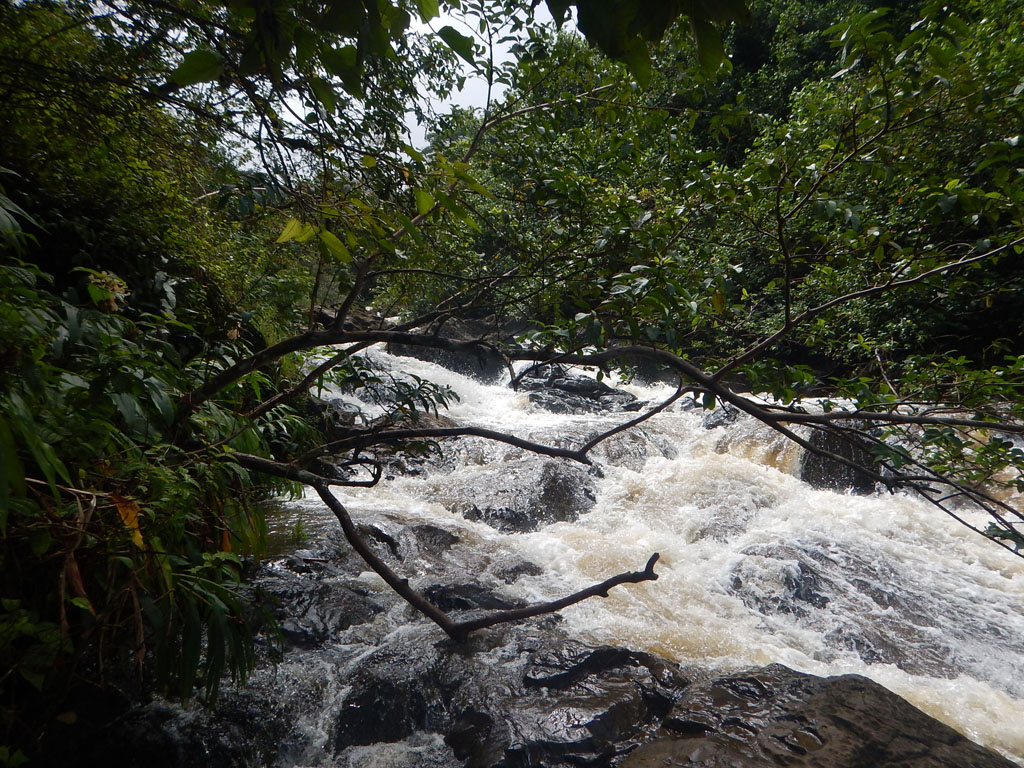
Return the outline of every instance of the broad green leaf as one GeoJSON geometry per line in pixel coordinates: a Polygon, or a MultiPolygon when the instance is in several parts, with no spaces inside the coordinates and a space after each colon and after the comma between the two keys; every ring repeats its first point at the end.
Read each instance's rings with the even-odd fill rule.
{"type": "Polygon", "coordinates": [[[378,163],[377,158],[371,155],[364,155],[361,159],[361,163],[364,167],[369,168],[374,168],[378,163]]]}
{"type": "Polygon", "coordinates": [[[185,54],[181,63],[169,76],[172,82],[182,86],[186,86],[214,80],[223,73],[223,63],[221,58],[217,53],[207,50],[196,50],[185,54]]]}
{"type": "Polygon", "coordinates": [[[415,195],[416,206],[418,215],[425,215],[431,210],[435,203],[435,198],[423,189],[416,189],[414,193],[415,195]]]}
{"type": "Polygon", "coordinates": [[[24,679],[38,691],[42,691],[45,684],[45,677],[43,673],[37,671],[23,666],[18,667],[18,671],[22,678],[24,679]]]}
{"type": "Polygon", "coordinates": [[[460,180],[468,187],[479,194],[489,198],[493,198],[493,194],[471,176],[464,170],[458,167],[460,164],[456,164],[454,171],[456,177],[460,180]]]}
{"type": "Polygon", "coordinates": [[[303,225],[299,220],[292,218],[287,223],[282,233],[276,241],[276,243],[282,243],[290,241],[297,238],[303,232],[303,225]]]}
{"type": "Polygon", "coordinates": [[[707,74],[715,74],[725,60],[725,53],[720,33],[711,22],[691,18],[692,31],[697,43],[697,53],[701,68],[707,74]]]}
{"type": "Polygon", "coordinates": [[[396,213],[396,217],[399,222],[416,242],[421,245],[425,245],[426,242],[419,230],[410,218],[401,213],[396,213]]]}
{"type": "MultiPolygon", "coordinates": [[[[0,510],[7,510],[9,492],[13,492],[15,496],[23,496],[26,490],[24,469],[18,456],[12,433],[5,419],[0,415],[0,510]]],[[[4,526],[0,525],[0,536],[5,533],[4,526]]]]}
{"type": "Polygon", "coordinates": [[[426,161],[424,155],[413,147],[412,145],[402,144],[402,149],[411,159],[422,163],[426,161]]]}
{"type": "Polygon", "coordinates": [[[60,478],[65,484],[71,485],[70,476],[66,467],[57,455],[52,446],[40,438],[37,426],[24,400],[18,395],[11,393],[8,398],[13,410],[10,423],[17,431],[39,469],[44,475],[54,497],[60,497],[55,481],[60,478]]]}
{"type": "Polygon", "coordinates": [[[326,45],[321,51],[320,56],[322,63],[331,74],[341,79],[345,91],[359,99],[363,96],[361,80],[361,70],[357,48],[351,44],[338,49],[326,45]]]}
{"type": "Polygon", "coordinates": [[[439,191],[436,194],[438,201],[457,218],[465,223],[479,233],[482,230],[466,209],[453,198],[439,191]]]}
{"type": "Polygon", "coordinates": [[[462,34],[451,26],[443,26],[437,33],[447,45],[461,57],[469,63],[474,65],[473,48],[473,39],[462,34]]]}
{"type": "Polygon", "coordinates": [[[421,19],[424,21],[428,21],[439,16],[439,4],[438,0],[417,0],[417,5],[421,19]]]}
{"type": "Polygon", "coordinates": [[[331,85],[325,80],[319,77],[309,77],[308,82],[310,87],[317,99],[323,106],[327,113],[334,113],[337,108],[337,97],[331,85]]]}
{"type": "Polygon", "coordinates": [[[144,382],[150,394],[150,399],[157,408],[161,416],[168,425],[173,423],[175,414],[173,405],[162,383],[157,379],[153,377],[149,377],[144,382]]]}
{"type": "Polygon", "coordinates": [[[351,254],[347,248],[335,234],[323,228],[319,233],[319,239],[334,257],[338,259],[343,263],[349,263],[353,260],[351,254]]]}
{"type": "Polygon", "coordinates": [[[625,53],[623,57],[627,66],[639,85],[644,88],[649,84],[652,74],[651,62],[646,42],[639,38],[635,38],[625,53]]]}

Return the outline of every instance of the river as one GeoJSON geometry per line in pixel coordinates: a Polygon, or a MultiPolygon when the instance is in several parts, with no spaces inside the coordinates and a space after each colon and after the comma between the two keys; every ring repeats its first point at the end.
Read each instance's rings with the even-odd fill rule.
{"type": "MultiPolygon", "coordinates": [[[[640,570],[653,551],[661,553],[658,581],[616,588],[607,599],[593,599],[563,611],[568,630],[595,642],[626,645],[686,663],[699,662],[727,670],[776,662],[817,675],[857,673],[875,680],[972,739],[1024,764],[1024,560],[990,543],[917,498],[883,493],[863,496],[814,489],[799,479],[801,450],[767,428],[745,418],[707,429],[703,410],[680,403],[594,453],[601,477],[594,477],[593,507],[573,522],[558,522],[527,533],[504,533],[452,511],[451,488],[487,490],[497,468],[506,467],[511,477],[521,471],[523,453],[509,446],[472,439],[459,443],[454,469],[386,480],[374,489],[338,489],[354,517],[384,511],[407,521],[426,522],[456,530],[485,550],[508,549],[541,566],[543,574],[523,576],[508,589],[530,600],[549,600],[626,570],[640,570]]],[[[372,360],[397,374],[412,374],[452,388],[460,397],[446,414],[461,424],[502,430],[540,442],[583,442],[587,436],[633,417],[632,413],[558,414],[534,406],[527,394],[465,377],[430,363],[372,351],[372,360]]],[[[300,517],[309,536],[336,523],[317,498],[308,496],[271,522],[279,532],[291,531],[300,517]]],[[[642,400],[654,402],[671,394],[672,388],[623,385],[642,400]]]]}

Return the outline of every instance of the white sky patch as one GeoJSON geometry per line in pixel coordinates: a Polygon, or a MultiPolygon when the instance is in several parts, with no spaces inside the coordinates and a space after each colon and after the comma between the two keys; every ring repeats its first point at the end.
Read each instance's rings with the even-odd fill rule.
{"type": "MultiPolygon", "coordinates": [[[[465,62],[459,59],[466,77],[465,86],[450,98],[433,102],[431,106],[435,113],[444,114],[453,106],[483,110],[488,106],[488,95],[492,103],[500,100],[508,89],[502,83],[495,83],[489,88],[487,80],[483,74],[476,72],[465,62]]],[[[486,35],[481,35],[479,28],[471,17],[455,17],[443,12],[440,16],[425,23],[414,17],[413,30],[420,32],[431,30],[435,32],[445,26],[449,25],[487,47],[486,35]]],[[[408,112],[406,120],[411,146],[422,149],[426,143],[424,126],[418,124],[414,115],[408,112]]],[[[513,40],[494,44],[493,55],[493,66],[497,68],[514,60],[511,48],[513,40]]],[[[532,24],[552,24],[553,20],[545,4],[540,2],[533,11],[532,24]]],[[[494,37],[503,37],[508,32],[499,32],[494,37]]],[[[574,22],[570,19],[565,26],[571,28],[574,22]]]]}

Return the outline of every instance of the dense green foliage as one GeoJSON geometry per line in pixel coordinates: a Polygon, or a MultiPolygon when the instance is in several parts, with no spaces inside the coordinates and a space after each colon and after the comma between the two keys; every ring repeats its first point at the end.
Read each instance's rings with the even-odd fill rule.
{"type": "Polygon", "coordinates": [[[874,454],[880,483],[978,504],[991,535],[1011,548],[1021,545],[1022,435],[1024,172],[1024,52],[1020,1],[903,4],[891,12],[868,0],[663,3],[655,14],[635,0],[548,0],[556,19],[574,5],[583,38],[532,24],[524,2],[230,1],[140,2],[120,6],[35,2],[5,6],[0,15],[0,533],[3,537],[0,675],[0,762],[21,762],[85,686],[154,683],[175,695],[214,694],[224,673],[243,679],[252,662],[253,609],[244,592],[238,551],[258,552],[263,526],[259,500],[291,489],[288,479],[327,484],[319,457],[330,453],[344,483],[376,483],[380,452],[408,449],[386,432],[444,405],[451,394],[429,382],[387,381],[356,355],[379,340],[440,345],[429,329],[450,318],[529,321],[535,329],[507,352],[532,361],[566,355],[612,365],[619,347],[648,351],[711,407],[725,399],[804,442],[814,429],[874,454]],[[324,376],[377,394],[383,415],[353,413],[327,451],[301,395],[324,376]],[[433,115],[435,100],[453,94],[467,67],[502,93],[483,109],[433,115]],[[429,147],[408,144],[406,113],[428,123],[429,147]],[[736,394],[746,387],[775,396],[767,409],[736,394]],[[496,64],[487,46],[510,44],[516,59],[496,64]]]}
{"type": "MultiPolygon", "coordinates": [[[[491,193],[474,207],[481,233],[455,226],[428,243],[424,260],[447,248],[453,274],[442,279],[403,278],[401,293],[436,305],[467,281],[515,273],[515,288],[494,297],[493,311],[526,314],[549,325],[536,340],[566,350],[639,342],[669,349],[722,376],[736,376],[788,403],[802,393],[848,398],[859,408],[921,407],[967,411],[992,422],[1019,420],[1021,239],[1023,206],[1018,134],[1024,116],[1022,47],[1004,32],[1018,16],[1019,4],[904,7],[898,15],[849,2],[839,25],[818,3],[752,3],[753,26],[759,31],[758,53],[743,48],[751,32],[737,28],[732,73],[710,81],[688,67],[685,40],[671,37],[654,55],[656,77],[639,93],[574,37],[538,39],[514,75],[511,103],[530,99],[552,105],[495,127],[481,140],[474,171],[491,193]]],[[[972,485],[1008,462],[1020,467],[1020,451],[977,446],[977,436],[898,429],[900,440],[963,459],[942,466],[972,485]],[[998,450],[1002,458],[994,464],[974,459],[998,450]]],[[[470,142],[466,115],[455,115],[434,138],[438,151],[453,154],[470,142]]]]}
{"type": "Polygon", "coordinates": [[[0,45],[4,106],[0,120],[7,193],[19,200],[4,228],[9,247],[0,270],[0,448],[0,532],[3,536],[0,654],[4,675],[0,728],[27,749],[36,729],[68,708],[63,693],[97,679],[124,686],[149,671],[162,686],[188,696],[197,682],[213,693],[226,669],[242,678],[252,663],[250,612],[240,594],[241,562],[232,550],[258,547],[263,524],[255,504],[261,496],[286,490],[282,482],[256,478],[224,459],[229,447],[269,455],[312,431],[292,413],[283,410],[254,423],[237,416],[275,386],[275,371],[258,372],[194,414],[187,425],[176,424],[175,400],[217,369],[248,353],[261,334],[241,314],[247,306],[268,334],[281,331],[310,277],[290,255],[273,252],[261,213],[232,208],[228,191],[253,185],[253,176],[238,173],[217,154],[212,136],[197,124],[175,118],[117,83],[129,72],[130,52],[102,43],[62,8],[25,6],[4,14],[0,45]],[[210,185],[224,191],[198,205],[195,200],[210,185]]]}

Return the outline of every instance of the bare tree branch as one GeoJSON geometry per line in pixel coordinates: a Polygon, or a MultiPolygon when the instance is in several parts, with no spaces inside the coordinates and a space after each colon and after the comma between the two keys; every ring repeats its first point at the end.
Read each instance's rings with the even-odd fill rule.
{"type": "Polygon", "coordinates": [[[461,622],[455,625],[456,630],[465,635],[473,631],[498,624],[521,620],[535,616],[552,613],[594,596],[607,597],[610,589],[623,584],[657,580],[659,576],[653,569],[660,556],[655,552],[648,561],[643,571],[625,572],[612,577],[604,581],[554,601],[489,613],[474,619],[461,622]]]}
{"type": "Polygon", "coordinates": [[[377,431],[358,432],[349,437],[325,444],[305,454],[297,460],[299,463],[340,450],[356,450],[377,444],[408,440],[466,436],[474,436],[508,444],[537,454],[560,458],[564,458],[588,465],[592,463],[582,450],[575,450],[540,444],[505,433],[479,427],[465,426],[455,427],[408,429],[392,429],[377,431]]]}
{"type": "Polygon", "coordinates": [[[494,625],[518,621],[531,617],[555,612],[593,596],[607,596],[610,589],[621,584],[655,580],[659,577],[654,571],[654,566],[660,555],[656,553],[650,558],[644,571],[622,573],[590,587],[557,600],[513,609],[492,612],[468,621],[456,622],[429,601],[410,584],[409,580],[398,575],[370,548],[359,532],[347,510],[334,496],[326,484],[314,483],[314,488],[339,521],[346,539],[367,564],[397,593],[411,605],[436,624],[452,639],[463,643],[471,632],[494,625]]]}

